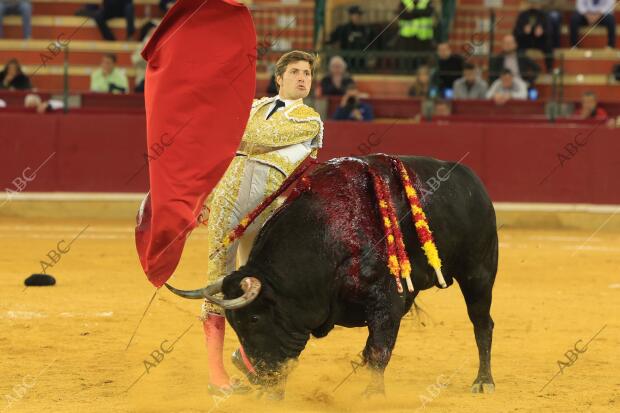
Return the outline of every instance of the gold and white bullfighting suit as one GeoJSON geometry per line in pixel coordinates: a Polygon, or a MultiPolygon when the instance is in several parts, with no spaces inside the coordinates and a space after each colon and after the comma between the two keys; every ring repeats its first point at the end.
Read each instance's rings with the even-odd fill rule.
{"type": "MultiPolygon", "coordinates": [[[[318,150],[322,146],[323,124],[318,113],[303,103],[302,99],[294,100],[285,100],[276,96],[254,100],[247,125],[239,148],[233,160],[222,178],[215,187],[210,198],[208,225],[209,256],[220,246],[225,236],[240,223],[243,218],[278,188],[286,178],[309,156],[316,158],[318,150]],[[267,118],[275,106],[276,99],[283,101],[285,105],[267,118]]],[[[262,225],[276,207],[275,203],[261,214],[246,231],[241,239],[232,243],[229,247],[208,260],[208,282],[210,283],[235,270],[237,252],[239,252],[241,266],[246,261],[254,238],[262,225]]],[[[209,313],[222,314],[222,308],[206,301],[203,306],[203,318],[209,313]]]]}

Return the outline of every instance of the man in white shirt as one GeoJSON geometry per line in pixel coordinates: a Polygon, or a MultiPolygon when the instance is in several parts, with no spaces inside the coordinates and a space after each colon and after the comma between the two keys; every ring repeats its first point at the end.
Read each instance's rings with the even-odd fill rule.
{"type": "Polygon", "coordinates": [[[489,89],[486,95],[487,99],[493,99],[497,105],[502,105],[512,99],[519,100],[523,100],[527,99],[527,85],[521,78],[514,76],[510,70],[504,68],[499,79],[495,80],[489,89]]]}
{"type": "Polygon", "coordinates": [[[570,34],[571,46],[577,47],[583,38],[579,39],[579,28],[584,25],[591,26],[603,26],[607,28],[608,40],[608,47],[615,48],[616,38],[616,32],[615,34],[616,24],[614,15],[614,11],[616,0],[576,0],[576,10],[571,17],[570,24],[570,34]]]}

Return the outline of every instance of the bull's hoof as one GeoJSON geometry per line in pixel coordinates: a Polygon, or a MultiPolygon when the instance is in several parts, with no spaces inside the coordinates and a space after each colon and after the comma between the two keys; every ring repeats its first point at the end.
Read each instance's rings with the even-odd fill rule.
{"type": "Polygon", "coordinates": [[[381,385],[371,384],[362,392],[362,396],[366,398],[370,398],[374,396],[385,396],[385,388],[383,384],[381,385]]]}
{"type": "Polygon", "coordinates": [[[279,401],[283,400],[285,396],[285,392],[282,390],[277,390],[262,388],[258,393],[257,398],[261,399],[260,398],[264,397],[264,399],[271,401],[279,401]]]}
{"type": "Polygon", "coordinates": [[[233,365],[243,373],[251,384],[255,385],[259,385],[260,383],[259,379],[257,375],[249,371],[245,364],[243,360],[239,348],[233,352],[231,357],[233,365]]]}
{"type": "Polygon", "coordinates": [[[487,394],[494,393],[495,389],[495,387],[494,383],[476,382],[472,385],[471,389],[471,393],[485,393],[487,394]]]}

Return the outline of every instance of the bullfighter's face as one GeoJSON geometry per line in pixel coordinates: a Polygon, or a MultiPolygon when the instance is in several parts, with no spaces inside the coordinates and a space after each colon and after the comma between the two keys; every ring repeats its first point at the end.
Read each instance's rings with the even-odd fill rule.
{"type": "Polygon", "coordinates": [[[277,76],[276,80],[279,86],[279,95],[285,99],[295,100],[307,97],[310,91],[312,84],[312,70],[309,62],[305,61],[298,61],[288,64],[282,76],[277,76]]]}
{"type": "MultiPolygon", "coordinates": [[[[257,298],[250,304],[242,308],[226,311],[226,317],[238,336],[242,346],[254,369],[259,382],[262,386],[273,387],[282,386],[290,369],[306,344],[310,334],[300,331],[294,324],[294,314],[286,314],[284,301],[276,297],[276,294],[269,284],[262,280],[261,290],[257,298]]],[[[242,293],[239,281],[245,276],[236,272],[226,277],[223,286],[224,298],[237,297],[242,293]]]]}

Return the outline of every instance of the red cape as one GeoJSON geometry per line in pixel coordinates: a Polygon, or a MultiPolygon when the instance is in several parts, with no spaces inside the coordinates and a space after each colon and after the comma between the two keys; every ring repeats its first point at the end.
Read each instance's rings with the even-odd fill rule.
{"type": "Polygon", "coordinates": [[[256,86],[256,33],[249,10],[243,5],[231,0],[184,0],[177,2],[168,12],[141,53],[148,63],[145,80],[146,123],[150,181],[150,192],[145,199],[138,214],[135,235],[140,262],[150,282],[159,287],[169,279],[178,265],[186,238],[195,226],[204,200],[220,179],[234,156],[246,126],[256,86]]]}

